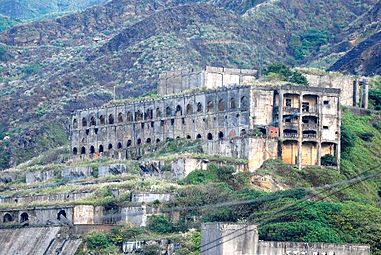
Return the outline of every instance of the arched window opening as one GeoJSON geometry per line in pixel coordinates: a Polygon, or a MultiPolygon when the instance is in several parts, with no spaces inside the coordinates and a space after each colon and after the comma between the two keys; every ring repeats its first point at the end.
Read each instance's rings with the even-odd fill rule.
{"type": "Polygon", "coordinates": [[[82,119],[82,126],[85,127],[87,126],[87,121],[85,117],[83,118],[82,119]]]}
{"type": "Polygon", "coordinates": [[[248,103],[247,98],[248,97],[244,96],[242,97],[241,98],[241,107],[242,109],[246,109],[248,107],[248,103]]]}
{"type": "Polygon", "coordinates": [[[197,134],[196,139],[198,140],[202,138],[201,134],[197,134]]]}
{"type": "Polygon", "coordinates": [[[94,146],[91,146],[90,149],[90,154],[94,154],[95,153],[95,149],[94,146]]]}
{"type": "Polygon", "coordinates": [[[221,130],[218,135],[219,140],[223,140],[224,138],[224,134],[221,130]]]}
{"type": "Polygon", "coordinates": [[[108,146],[108,150],[111,150],[113,147],[114,146],[110,143],[108,146]]]}
{"type": "Polygon", "coordinates": [[[236,109],[236,102],[234,98],[231,98],[230,101],[230,109],[236,109]]]}
{"type": "Polygon", "coordinates": [[[100,120],[100,124],[103,125],[105,124],[105,118],[102,114],[99,118],[100,120]]]}
{"type": "Polygon", "coordinates": [[[213,101],[208,101],[207,106],[207,112],[209,112],[213,111],[214,105],[213,101]]]}
{"type": "Polygon", "coordinates": [[[133,122],[133,114],[131,112],[127,112],[127,121],[131,122],[132,120],[133,122]]]}
{"type": "Polygon", "coordinates": [[[223,99],[219,100],[218,106],[218,110],[221,111],[225,111],[225,103],[223,99]]]}
{"type": "Polygon", "coordinates": [[[103,145],[99,145],[99,153],[103,153],[104,152],[104,148],[103,145]]]}
{"type": "Polygon", "coordinates": [[[65,218],[67,218],[66,212],[63,210],[61,210],[57,215],[57,220],[61,220],[65,218]]]}
{"type": "Polygon", "coordinates": [[[177,104],[176,111],[175,115],[177,116],[181,116],[182,114],[182,108],[179,104],[178,106],[177,104]]]}
{"type": "Polygon", "coordinates": [[[197,112],[202,112],[203,111],[203,107],[200,101],[199,103],[198,101],[197,106],[197,112]]]}
{"type": "Polygon", "coordinates": [[[186,108],[186,114],[188,115],[193,114],[193,106],[190,104],[188,104],[186,108]]]}
{"type": "Polygon", "coordinates": [[[6,223],[14,221],[13,220],[13,218],[11,214],[7,213],[3,216],[3,223],[6,223]]]}
{"type": "Polygon", "coordinates": [[[247,134],[246,129],[242,129],[240,133],[241,137],[242,136],[247,134]]]}
{"type": "Polygon", "coordinates": [[[213,135],[210,133],[207,134],[207,139],[209,140],[213,140],[213,135]]]}
{"type": "Polygon", "coordinates": [[[94,116],[93,115],[90,119],[90,126],[96,126],[96,120],[94,116]]]}
{"type": "Polygon", "coordinates": [[[109,117],[109,124],[114,124],[114,118],[113,114],[110,114],[109,117]]]}
{"type": "Polygon", "coordinates": [[[152,109],[148,109],[146,113],[146,119],[150,119],[149,120],[153,119],[153,110],[152,109]]]}
{"type": "Polygon", "coordinates": [[[191,139],[191,137],[192,136],[188,135],[187,134],[186,139],[191,139]]]}
{"type": "Polygon", "coordinates": [[[123,123],[123,113],[119,113],[118,116],[118,123],[123,123]]]}
{"type": "Polygon", "coordinates": [[[143,119],[143,114],[139,109],[136,113],[135,111],[135,121],[139,121],[143,119]]]}
{"type": "Polygon", "coordinates": [[[142,141],[139,137],[137,140],[137,144],[140,145],[142,141]]]}
{"type": "Polygon", "coordinates": [[[82,155],[86,154],[86,148],[84,147],[81,148],[81,153],[82,155]]]}
{"type": "Polygon", "coordinates": [[[127,144],[126,146],[129,147],[132,145],[132,141],[130,139],[129,141],[128,139],[127,144]]]}
{"type": "Polygon", "coordinates": [[[172,115],[172,111],[170,107],[168,107],[170,106],[166,107],[166,117],[168,117],[172,115]]]}
{"type": "Polygon", "coordinates": [[[156,116],[157,118],[161,118],[162,117],[162,113],[160,109],[161,108],[156,108],[156,116]]]}
{"type": "Polygon", "coordinates": [[[149,144],[151,143],[151,138],[147,138],[146,143],[149,144]]]}
{"type": "Polygon", "coordinates": [[[20,223],[23,223],[29,221],[29,215],[25,212],[21,214],[20,217],[20,223]]]}
{"type": "Polygon", "coordinates": [[[73,151],[73,155],[77,155],[78,153],[78,149],[75,147],[74,146],[72,153],[73,151]]]}
{"type": "Polygon", "coordinates": [[[76,128],[74,129],[78,128],[78,123],[77,119],[74,119],[73,122],[73,128],[76,128]]]}
{"type": "Polygon", "coordinates": [[[160,143],[161,140],[158,138],[157,140],[156,138],[156,143],[160,143]]]}
{"type": "Polygon", "coordinates": [[[121,142],[120,141],[117,145],[118,150],[119,149],[123,149],[121,148],[123,147],[121,142]]]}

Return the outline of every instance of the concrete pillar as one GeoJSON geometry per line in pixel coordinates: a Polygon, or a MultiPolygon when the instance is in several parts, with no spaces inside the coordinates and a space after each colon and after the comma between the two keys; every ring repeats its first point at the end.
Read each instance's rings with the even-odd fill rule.
{"type": "Polygon", "coordinates": [[[279,93],[278,111],[278,115],[279,117],[278,119],[279,135],[282,141],[283,139],[283,104],[284,106],[283,99],[283,92],[280,88],[279,93]]]}
{"type": "Polygon", "coordinates": [[[363,92],[364,90],[363,99],[363,108],[368,109],[368,103],[369,99],[368,97],[369,91],[369,87],[368,83],[366,79],[365,78],[363,82],[364,86],[364,88],[363,92]]]}
{"type": "Polygon", "coordinates": [[[304,95],[300,94],[299,99],[299,112],[298,129],[298,135],[299,133],[298,140],[298,160],[297,164],[299,169],[303,168],[302,167],[302,145],[303,137],[302,120],[302,104],[303,96],[304,95]]]}
{"type": "Polygon", "coordinates": [[[319,141],[317,143],[317,165],[320,166],[321,166],[321,143],[319,138],[319,141]]]}
{"type": "Polygon", "coordinates": [[[339,96],[337,108],[338,109],[337,114],[338,118],[337,125],[337,133],[338,131],[337,137],[338,135],[337,139],[338,143],[336,147],[336,160],[337,168],[340,172],[341,156],[341,126],[342,116],[341,103],[340,105],[341,100],[341,96],[339,96]]]}

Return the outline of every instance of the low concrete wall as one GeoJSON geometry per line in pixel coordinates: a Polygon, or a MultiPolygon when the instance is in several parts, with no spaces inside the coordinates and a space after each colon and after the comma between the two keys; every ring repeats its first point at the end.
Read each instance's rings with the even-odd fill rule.
{"type": "Polygon", "coordinates": [[[290,254],[295,255],[316,255],[320,254],[331,255],[370,255],[370,247],[363,245],[344,245],[336,244],[314,243],[285,242],[271,242],[259,241],[258,246],[257,255],[286,255],[290,254]]]}
{"type": "Polygon", "coordinates": [[[93,169],[90,167],[74,167],[72,168],[67,168],[63,170],[62,171],[62,175],[63,179],[68,180],[72,180],[83,179],[88,177],[93,176],[93,169]]]}
{"type": "Polygon", "coordinates": [[[133,192],[131,195],[131,202],[140,203],[148,203],[156,201],[165,202],[167,202],[171,200],[176,197],[176,194],[170,193],[153,193],[143,192],[139,193],[137,192],[133,192]]]}
{"type": "Polygon", "coordinates": [[[79,193],[66,193],[62,194],[44,195],[33,195],[18,197],[12,197],[0,198],[0,204],[24,204],[38,202],[66,202],[75,201],[86,198],[90,197],[94,194],[90,192],[81,192],[79,193]]]}
{"type": "Polygon", "coordinates": [[[119,175],[123,173],[127,173],[128,172],[128,168],[127,165],[123,164],[111,164],[113,165],[99,166],[98,170],[99,174],[100,177],[105,176],[115,175],[119,175]]]}
{"type": "Polygon", "coordinates": [[[48,170],[50,171],[42,171],[30,172],[26,173],[26,183],[28,184],[32,184],[38,182],[43,182],[56,178],[55,173],[53,170],[48,170]]]}

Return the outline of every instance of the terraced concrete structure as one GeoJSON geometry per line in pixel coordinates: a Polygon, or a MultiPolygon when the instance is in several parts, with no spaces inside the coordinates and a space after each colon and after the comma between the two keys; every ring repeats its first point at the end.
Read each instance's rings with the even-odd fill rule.
{"type": "Polygon", "coordinates": [[[166,81],[161,81],[159,85],[160,98],[150,99],[118,105],[83,110],[76,112],[72,119],[71,142],[73,156],[78,159],[102,157],[125,158],[139,158],[145,153],[155,151],[158,143],[170,139],[181,138],[200,141],[206,153],[245,158],[258,161],[256,167],[264,160],[271,158],[280,158],[285,162],[299,167],[311,165],[321,165],[323,156],[330,155],[329,164],[338,167],[340,160],[340,125],[341,121],[340,98],[340,89],[314,86],[296,86],[285,83],[276,85],[257,83],[244,85],[244,81],[252,82],[255,78],[256,71],[230,70],[215,70],[210,68],[200,73],[180,74],[186,78],[180,79],[175,75],[166,74],[161,76],[166,81]],[[263,139],[273,144],[269,147],[268,143],[258,143],[257,139],[263,139]],[[243,142],[247,137],[251,137],[248,142],[243,142]],[[177,80],[178,91],[174,86],[177,80]],[[274,139],[278,140],[274,146],[274,139]]]}

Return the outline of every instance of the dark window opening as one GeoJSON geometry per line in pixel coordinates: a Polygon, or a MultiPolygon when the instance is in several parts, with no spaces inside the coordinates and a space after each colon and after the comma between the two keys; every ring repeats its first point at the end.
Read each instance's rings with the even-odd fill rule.
{"type": "Polygon", "coordinates": [[[213,140],[213,135],[210,133],[207,134],[207,139],[209,140],[213,140]]]}
{"type": "Polygon", "coordinates": [[[328,100],[324,100],[323,103],[325,105],[329,105],[329,101],[328,100]]]}
{"type": "Polygon", "coordinates": [[[199,134],[196,136],[196,140],[197,138],[198,140],[202,138],[201,134],[199,134]]]}
{"type": "Polygon", "coordinates": [[[185,118],[182,118],[182,124],[185,125],[185,118]]]}
{"type": "Polygon", "coordinates": [[[171,124],[173,127],[175,120],[174,119],[171,119],[171,124]]]}
{"type": "Polygon", "coordinates": [[[86,154],[86,148],[84,147],[81,148],[81,152],[82,156],[84,154],[86,154]]]}
{"type": "Polygon", "coordinates": [[[25,212],[21,214],[20,217],[20,223],[23,223],[29,221],[29,215],[25,212]]]}
{"type": "Polygon", "coordinates": [[[309,112],[310,109],[309,102],[302,102],[302,111],[305,112],[309,112]]]}
{"type": "Polygon", "coordinates": [[[156,143],[160,143],[160,139],[156,139],[156,143]]]}
{"type": "Polygon", "coordinates": [[[110,143],[108,146],[108,150],[111,150],[113,147],[114,146],[110,143]]]}
{"type": "Polygon", "coordinates": [[[164,120],[161,120],[160,125],[162,128],[164,126],[165,122],[164,120]]]}
{"type": "Polygon", "coordinates": [[[152,120],[151,124],[151,128],[154,128],[154,122],[152,120]]]}
{"type": "Polygon", "coordinates": [[[191,137],[192,136],[188,135],[187,134],[186,139],[191,139],[191,137]]]}
{"type": "Polygon", "coordinates": [[[3,223],[12,222],[13,221],[13,217],[8,213],[6,213],[3,217],[3,223]]]}
{"type": "Polygon", "coordinates": [[[118,150],[119,149],[122,149],[123,147],[121,142],[120,141],[117,145],[118,150]]]}
{"type": "Polygon", "coordinates": [[[57,218],[58,220],[62,220],[63,218],[67,218],[66,212],[63,210],[59,211],[59,213],[57,214],[57,218]]]}
{"type": "Polygon", "coordinates": [[[224,100],[220,99],[222,100],[219,100],[218,106],[218,110],[221,111],[225,111],[225,104],[224,100]]]}
{"type": "Polygon", "coordinates": [[[146,113],[146,119],[151,119],[149,120],[153,119],[153,110],[152,109],[148,109],[146,113]]]}
{"type": "Polygon", "coordinates": [[[132,141],[130,139],[129,141],[128,139],[127,144],[126,146],[129,147],[132,145],[132,141]]]}
{"type": "Polygon", "coordinates": [[[141,128],[144,129],[145,125],[145,123],[141,123],[141,128]]]}
{"type": "Polygon", "coordinates": [[[146,143],[149,144],[151,143],[151,138],[147,138],[146,143]]]}
{"type": "Polygon", "coordinates": [[[114,124],[114,117],[111,113],[109,116],[109,124],[114,124]]]}
{"type": "Polygon", "coordinates": [[[99,153],[103,153],[104,152],[104,148],[103,145],[100,145],[99,148],[99,153]]]}
{"type": "Polygon", "coordinates": [[[123,123],[123,115],[124,114],[120,113],[118,115],[118,123],[123,123]]]}
{"type": "Polygon", "coordinates": [[[174,115],[178,116],[181,116],[182,114],[182,107],[179,105],[177,105],[176,110],[176,114],[174,115]]]}
{"type": "Polygon", "coordinates": [[[330,128],[327,126],[323,126],[323,129],[328,130],[330,128]]]}
{"type": "Polygon", "coordinates": [[[197,112],[202,112],[203,111],[203,107],[201,103],[199,103],[201,102],[197,103],[197,112]]]}
{"type": "Polygon", "coordinates": [[[96,126],[96,121],[95,117],[92,116],[90,120],[90,126],[96,126]]]}
{"type": "Polygon", "coordinates": [[[78,124],[77,119],[74,119],[73,122],[73,128],[76,128],[74,129],[78,128],[78,124]]]}
{"type": "Polygon", "coordinates": [[[156,117],[158,118],[162,117],[162,114],[160,108],[157,108],[156,111],[156,117]]]}
{"type": "Polygon", "coordinates": [[[142,141],[139,137],[137,140],[137,144],[140,145],[142,141]]]}
{"type": "Polygon", "coordinates": [[[292,105],[292,100],[290,99],[286,99],[286,107],[291,107],[292,105]]]}
{"type": "Polygon", "coordinates": [[[85,127],[87,126],[87,122],[86,118],[83,118],[82,121],[82,126],[85,127]]]}
{"type": "Polygon", "coordinates": [[[95,128],[94,130],[95,134],[98,134],[98,128],[95,128]]]}
{"type": "Polygon", "coordinates": [[[86,129],[85,133],[86,131],[86,135],[89,135],[89,129],[86,129]]]}
{"type": "Polygon", "coordinates": [[[213,111],[214,105],[213,101],[208,101],[207,106],[207,112],[209,112],[213,111]]]}
{"type": "Polygon", "coordinates": [[[248,134],[247,133],[245,129],[242,129],[240,133],[241,136],[244,135],[248,134]]]}
{"type": "Polygon", "coordinates": [[[95,153],[95,149],[94,146],[91,146],[90,149],[90,154],[94,154],[95,153]]]}
{"type": "Polygon", "coordinates": [[[102,114],[100,117],[100,124],[104,125],[105,123],[105,118],[102,114]]]}
{"type": "Polygon", "coordinates": [[[244,97],[241,97],[241,108],[244,109],[248,107],[248,101],[246,96],[242,96],[244,97]]]}
{"type": "Polygon", "coordinates": [[[172,115],[172,111],[170,107],[168,107],[170,106],[166,107],[166,117],[168,117],[172,115]]]}
{"type": "Polygon", "coordinates": [[[139,109],[136,113],[135,111],[135,121],[139,121],[143,119],[143,115],[139,109]]]}
{"type": "Polygon", "coordinates": [[[188,104],[186,108],[186,114],[188,115],[193,114],[193,108],[191,104],[188,104]]]}
{"type": "Polygon", "coordinates": [[[73,151],[73,155],[77,155],[78,153],[78,151],[76,147],[74,147],[72,153],[73,151]]]}
{"type": "Polygon", "coordinates": [[[222,140],[224,139],[224,133],[220,131],[218,135],[219,139],[222,140]]]}

